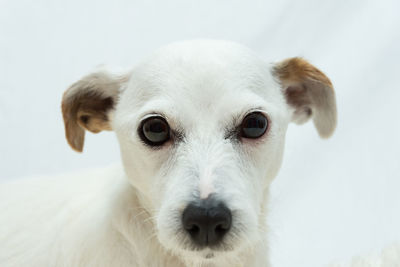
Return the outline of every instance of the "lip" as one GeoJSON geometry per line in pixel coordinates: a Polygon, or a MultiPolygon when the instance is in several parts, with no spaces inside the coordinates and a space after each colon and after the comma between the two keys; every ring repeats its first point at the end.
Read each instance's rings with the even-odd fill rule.
{"type": "Polygon", "coordinates": [[[213,257],[215,256],[213,252],[209,252],[211,253],[207,253],[204,257],[207,259],[215,258],[213,257]]]}

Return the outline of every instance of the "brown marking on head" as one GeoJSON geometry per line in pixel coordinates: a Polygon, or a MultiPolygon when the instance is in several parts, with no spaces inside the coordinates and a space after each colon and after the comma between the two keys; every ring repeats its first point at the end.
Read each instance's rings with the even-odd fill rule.
{"type": "Polygon", "coordinates": [[[62,102],[62,112],[64,121],[66,138],[71,147],[76,151],[81,152],[84,144],[85,130],[97,133],[103,130],[112,130],[111,127],[108,114],[114,107],[117,100],[119,91],[121,84],[127,81],[127,77],[116,77],[104,72],[97,72],[89,75],[83,78],[68,88],[64,94],[62,102]]]}
{"type": "Polygon", "coordinates": [[[336,126],[336,105],[335,96],[332,83],[326,75],[304,59],[295,57],[287,59],[277,64],[273,67],[273,73],[278,79],[284,91],[287,103],[294,108],[292,119],[297,124],[305,123],[311,116],[320,136],[326,138],[331,136],[336,126]]]}

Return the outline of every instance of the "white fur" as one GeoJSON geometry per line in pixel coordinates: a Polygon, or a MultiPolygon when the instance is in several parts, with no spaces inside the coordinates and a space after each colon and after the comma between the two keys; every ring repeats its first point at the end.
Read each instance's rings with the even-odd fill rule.
{"type": "MultiPolygon", "coordinates": [[[[189,41],[170,45],[161,49],[127,74],[128,79],[121,79],[120,89],[109,93],[118,94],[118,104],[109,115],[111,126],[119,139],[123,165],[87,173],[53,178],[34,179],[14,182],[2,185],[0,193],[0,266],[98,266],[264,266],[268,266],[267,230],[265,224],[269,187],[281,164],[286,129],[294,110],[288,107],[282,89],[271,73],[270,67],[247,49],[239,45],[221,41],[189,41]],[[233,227],[224,240],[225,251],[193,250],[189,239],[182,229],[180,216],[186,204],[197,197],[205,198],[211,193],[216,195],[227,204],[233,215],[233,227]],[[181,129],[184,133],[184,139],[178,144],[168,144],[158,150],[149,149],[138,139],[137,130],[140,120],[152,113],[162,114],[173,129],[181,129]],[[247,140],[235,143],[225,136],[226,130],[238,124],[245,115],[252,110],[257,110],[267,115],[271,123],[268,133],[259,140],[247,140]],[[212,253],[214,257],[206,259],[212,253]]],[[[102,91],[108,82],[102,82],[102,91]]]]}

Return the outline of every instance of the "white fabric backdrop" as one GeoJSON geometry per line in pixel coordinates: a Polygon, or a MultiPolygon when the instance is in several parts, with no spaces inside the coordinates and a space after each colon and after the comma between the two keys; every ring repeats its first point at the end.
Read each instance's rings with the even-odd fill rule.
{"type": "Polygon", "coordinates": [[[399,72],[400,52],[400,1],[322,1],[318,0],[300,1],[289,0],[279,1],[127,1],[53,1],[1,0],[0,8],[0,180],[15,179],[24,176],[55,173],[106,165],[119,159],[118,145],[112,133],[88,135],[83,155],[73,152],[65,143],[60,107],[60,99],[66,87],[97,65],[103,63],[129,68],[159,46],[176,40],[198,38],[228,39],[240,42],[254,49],[267,61],[275,61],[292,56],[303,56],[327,73],[336,87],[339,116],[337,131],[331,140],[324,141],[319,139],[311,123],[301,127],[291,126],[288,133],[284,164],[273,186],[270,222],[272,261],[276,267],[321,266],[336,259],[346,259],[352,255],[380,247],[400,239],[400,161],[399,157],[400,143],[399,72]]]}

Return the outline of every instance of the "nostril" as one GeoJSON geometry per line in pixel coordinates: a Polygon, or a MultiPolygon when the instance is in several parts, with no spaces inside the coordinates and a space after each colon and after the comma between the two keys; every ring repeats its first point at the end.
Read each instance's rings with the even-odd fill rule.
{"type": "Polygon", "coordinates": [[[186,231],[187,231],[192,235],[198,234],[200,231],[200,227],[198,225],[194,224],[190,225],[186,227],[185,226],[186,231]]]}
{"type": "Polygon", "coordinates": [[[210,230],[214,232],[209,235],[212,236],[218,241],[218,239],[222,239],[223,236],[230,230],[231,226],[231,215],[229,211],[230,210],[221,209],[215,221],[214,227],[210,230]]]}
{"type": "Polygon", "coordinates": [[[218,224],[215,228],[215,232],[220,234],[224,234],[229,230],[229,226],[228,228],[227,226],[222,224],[218,224]]]}

